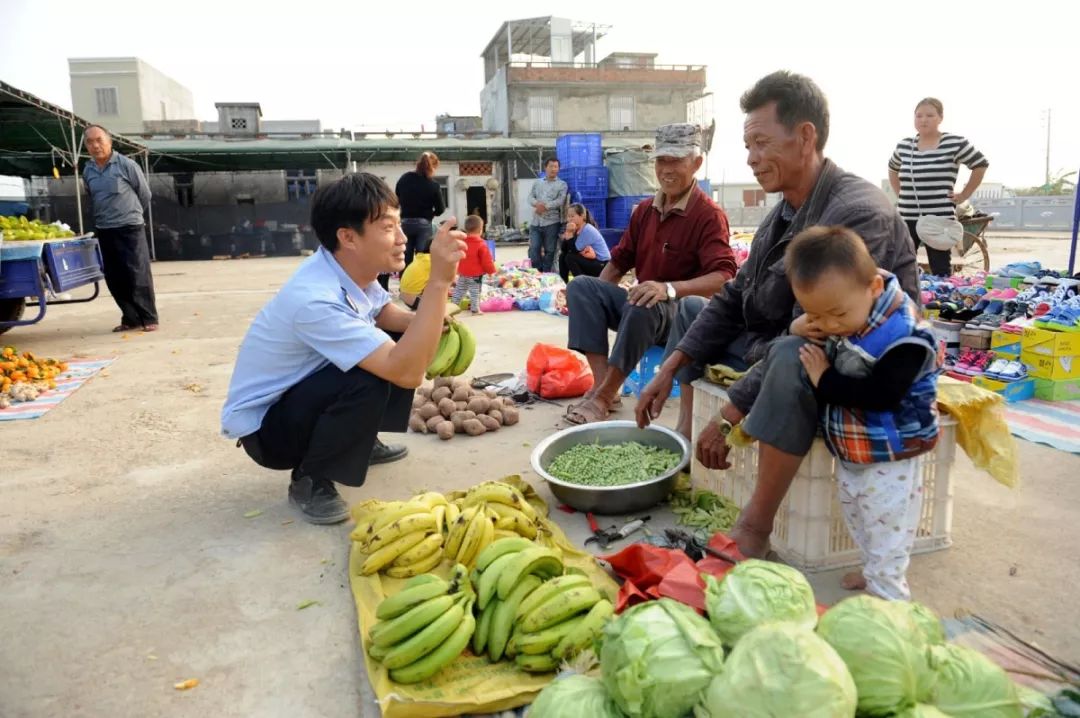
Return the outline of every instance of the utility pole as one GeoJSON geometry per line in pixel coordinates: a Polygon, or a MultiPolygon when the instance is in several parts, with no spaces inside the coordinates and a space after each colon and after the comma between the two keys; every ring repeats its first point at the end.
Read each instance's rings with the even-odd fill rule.
{"type": "Polygon", "coordinates": [[[1049,187],[1050,181],[1050,150],[1051,128],[1051,108],[1048,108],[1046,112],[1046,130],[1047,134],[1046,139],[1045,175],[1044,185],[1049,187]]]}

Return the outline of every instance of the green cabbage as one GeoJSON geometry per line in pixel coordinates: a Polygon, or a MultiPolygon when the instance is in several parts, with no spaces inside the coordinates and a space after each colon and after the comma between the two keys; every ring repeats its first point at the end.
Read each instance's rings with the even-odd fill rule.
{"type": "Polygon", "coordinates": [[[870,596],[857,596],[840,601],[823,615],[818,625],[818,634],[834,648],[848,666],[857,688],[859,713],[868,716],[889,716],[920,703],[929,703],[936,675],[929,665],[928,650],[923,633],[907,608],[870,596]]]}
{"type": "Polygon", "coordinates": [[[1004,670],[979,652],[965,647],[948,644],[931,648],[931,665],[936,669],[938,678],[933,703],[947,714],[956,718],[1022,718],[1023,712],[1015,685],[1004,670]]]}
{"type": "Polygon", "coordinates": [[[768,622],[789,621],[810,629],[818,622],[813,590],[804,576],[794,568],[778,563],[751,559],[739,563],[719,581],[714,577],[705,573],[707,611],[711,623],[725,645],[734,646],[739,638],[757,626],[768,622]]]}
{"type": "Polygon", "coordinates": [[[946,641],[943,625],[939,619],[930,609],[923,605],[915,602],[896,601],[893,605],[907,609],[920,630],[925,640],[928,645],[943,645],[946,641]]]}
{"type": "Polygon", "coordinates": [[[701,692],[722,668],[724,654],[722,645],[707,621],[688,606],[667,598],[634,606],[606,625],[603,635],[600,658],[604,685],[621,710],[633,718],[683,718],[692,708],[701,692]]]}
{"type": "Polygon", "coordinates": [[[895,718],[952,718],[948,714],[944,713],[933,705],[920,703],[897,714],[895,718]]]}
{"type": "Polygon", "coordinates": [[[837,653],[811,630],[792,623],[774,623],[753,629],[737,643],[725,663],[723,672],[712,680],[701,703],[695,707],[695,718],[772,718],[779,716],[806,718],[851,718],[855,715],[857,699],[855,685],[847,667],[837,653]]]}
{"type": "Polygon", "coordinates": [[[549,684],[540,692],[528,711],[527,718],[564,718],[571,715],[595,718],[625,718],[625,714],[621,711],[609,695],[599,679],[579,674],[573,674],[557,679],[549,684]]]}

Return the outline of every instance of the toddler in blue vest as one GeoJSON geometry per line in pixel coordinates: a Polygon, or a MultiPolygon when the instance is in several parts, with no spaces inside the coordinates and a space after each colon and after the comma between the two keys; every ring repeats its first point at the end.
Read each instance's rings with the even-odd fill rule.
{"type": "Polygon", "coordinates": [[[937,343],[914,302],[904,293],[895,277],[876,266],[859,235],[847,228],[817,226],[803,231],[792,242],[785,254],[786,271],[799,307],[805,312],[792,323],[791,332],[811,340],[800,349],[800,358],[818,399],[822,434],[829,449],[836,458],[840,501],[847,526],[863,557],[863,571],[844,576],[845,588],[865,590],[888,600],[910,599],[906,575],[921,516],[923,499],[922,472],[917,457],[933,449],[938,437],[936,382],[941,364],[937,343]]]}

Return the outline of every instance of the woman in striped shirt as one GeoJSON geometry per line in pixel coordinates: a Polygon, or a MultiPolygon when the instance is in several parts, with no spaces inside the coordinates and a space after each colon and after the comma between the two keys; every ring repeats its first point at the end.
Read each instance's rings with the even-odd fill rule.
{"type": "MultiPolygon", "coordinates": [[[[919,102],[915,110],[916,136],[903,139],[898,144],[889,162],[889,181],[899,199],[898,210],[907,224],[917,251],[921,243],[916,230],[916,223],[920,217],[929,215],[955,218],[955,208],[972,196],[981,183],[989,164],[986,158],[964,137],[938,130],[943,118],[943,104],[935,98],[925,98],[919,102]],[[971,170],[971,176],[961,192],[953,192],[961,163],[971,170]]],[[[937,276],[947,276],[952,273],[950,251],[934,249],[926,246],[931,273],[937,276]]]]}

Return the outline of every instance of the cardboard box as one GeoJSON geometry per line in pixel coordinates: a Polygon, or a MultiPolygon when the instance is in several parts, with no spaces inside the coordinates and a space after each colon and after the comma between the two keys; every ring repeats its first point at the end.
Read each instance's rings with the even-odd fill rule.
{"type": "Polygon", "coordinates": [[[999,349],[992,350],[995,359],[1003,359],[1011,361],[1021,361],[1021,352],[1018,344],[1016,351],[1006,351],[999,349]]]}
{"type": "Polygon", "coordinates": [[[1080,332],[1057,332],[1035,327],[1029,327],[1024,330],[1021,340],[1023,352],[1045,356],[1080,356],[1080,332]]]}
{"type": "Polygon", "coordinates": [[[1080,378],[1080,356],[1065,355],[1061,356],[1045,356],[1025,349],[1021,354],[1021,361],[1028,366],[1029,375],[1035,378],[1058,381],[1076,379],[1080,378]]]}
{"type": "Polygon", "coordinates": [[[987,350],[991,348],[991,331],[978,329],[969,329],[965,328],[960,331],[960,346],[972,349],[981,350],[987,350]]]}
{"type": "Polygon", "coordinates": [[[972,382],[974,385],[1001,395],[1007,403],[1011,403],[1030,399],[1035,396],[1035,380],[1029,379],[1013,382],[1002,382],[981,375],[975,377],[972,382]]]}
{"type": "Polygon", "coordinates": [[[1022,350],[1022,335],[996,330],[991,334],[991,344],[990,348],[994,351],[996,356],[1009,355],[1019,355],[1022,350]]]}
{"type": "Polygon", "coordinates": [[[1080,400],[1080,379],[1057,381],[1039,379],[1035,379],[1035,394],[1036,398],[1048,401],[1063,401],[1080,400]]]}

